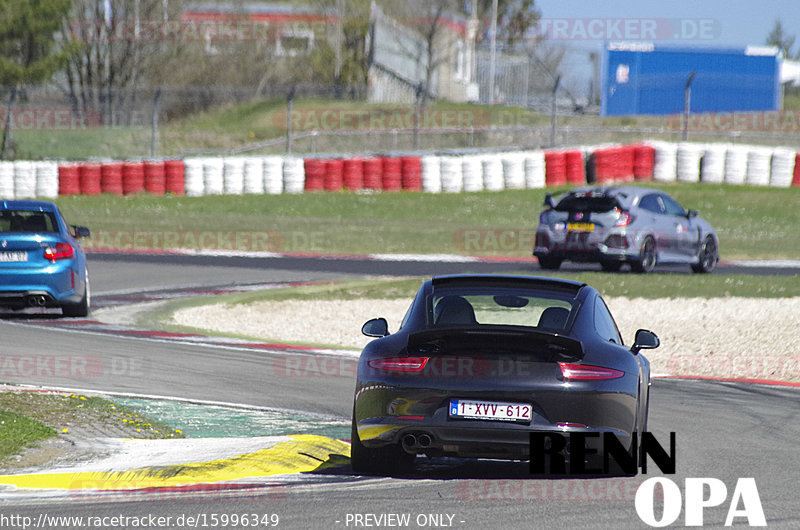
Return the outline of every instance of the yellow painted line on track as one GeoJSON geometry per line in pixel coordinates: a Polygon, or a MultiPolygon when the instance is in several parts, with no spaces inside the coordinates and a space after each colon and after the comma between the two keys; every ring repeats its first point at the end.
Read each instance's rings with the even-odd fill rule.
{"type": "Polygon", "coordinates": [[[59,473],[44,473],[21,475],[0,475],[0,484],[29,489],[97,490],[113,490],[179,486],[239,480],[252,477],[261,477],[282,474],[310,472],[346,462],[350,454],[350,444],[322,436],[310,435],[291,435],[291,441],[281,442],[269,448],[229,458],[193,463],[154,467],[142,467],[126,471],[59,473]]]}

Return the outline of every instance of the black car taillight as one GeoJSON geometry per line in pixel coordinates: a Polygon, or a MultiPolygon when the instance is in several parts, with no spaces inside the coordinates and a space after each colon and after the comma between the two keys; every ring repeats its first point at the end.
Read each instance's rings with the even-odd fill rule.
{"type": "Polygon", "coordinates": [[[44,258],[54,264],[57,260],[65,259],[69,259],[73,258],[75,254],[74,249],[69,243],[59,242],[54,246],[48,246],[44,248],[44,258]]]}
{"type": "Polygon", "coordinates": [[[614,369],[589,365],[566,363],[559,363],[562,374],[565,379],[572,380],[598,380],[619,378],[624,376],[624,372],[614,369]]]}
{"type": "Polygon", "coordinates": [[[411,372],[419,372],[423,370],[429,360],[429,357],[393,357],[389,358],[374,359],[369,361],[368,365],[372,368],[388,371],[411,372]]]}

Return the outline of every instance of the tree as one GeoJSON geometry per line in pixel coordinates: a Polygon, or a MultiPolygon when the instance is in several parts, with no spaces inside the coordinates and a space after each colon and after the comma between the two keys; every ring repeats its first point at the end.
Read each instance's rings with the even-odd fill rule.
{"type": "Polygon", "coordinates": [[[796,39],[795,35],[790,35],[786,33],[780,20],[776,20],[773,28],[767,38],[767,44],[773,46],[780,48],[782,50],[784,58],[788,59],[793,58],[800,58],[800,50],[794,56],[791,51],[794,45],[796,39]]]}
{"type": "Polygon", "coordinates": [[[27,84],[38,83],[48,80],[61,68],[67,59],[74,51],[74,47],[68,46],[58,49],[55,45],[55,35],[59,30],[61,17],[68,12],[71,0],[0,0],[0,86],[8,88],[9,96],[4,123],[2,142],[0,146],[0,158],[5,158],[8,150],[12,143],[12,116],[18,92],[27,84]]]}
{"type": "MultiPolygon", "coordinates": [[[[530,31],[539,21],[541,14],[535,6],[535,0],[498,0],[498,29],[497,40],[509,46],[513,46],[525,40],[530,31]]],[[[480,22],[479,35],[489,35],[489,29],[491,25],[492,9],[493,0],[477,0],[477,15],[480,22]]]]}

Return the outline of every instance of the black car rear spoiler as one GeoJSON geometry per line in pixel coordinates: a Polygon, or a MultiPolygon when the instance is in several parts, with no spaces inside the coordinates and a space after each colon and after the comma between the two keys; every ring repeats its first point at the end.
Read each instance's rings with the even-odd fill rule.
{"type": "Polygon", "coordinates": [[[584,353],[581,341],[555,333],[522,326],[478,325],[434,328],[410,334],[408,340],[408,353],[417,352],[425,354],[453,354],[466,351],[474,352],[521,355],[530,355],[538,360],[555,362],[562,361],[577,361],[583,359],[584,353]]]}

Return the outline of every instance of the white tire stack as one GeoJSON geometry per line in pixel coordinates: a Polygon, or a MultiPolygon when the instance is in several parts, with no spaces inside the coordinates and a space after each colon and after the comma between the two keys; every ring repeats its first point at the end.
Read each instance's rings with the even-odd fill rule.
{"type": "Polygon", "coordinates": [[[700,181],[704,183],[723,183],[725,174],[725,164],[727,149],[724,144],[710,144],[706,146],[702,156],[701,162],[700,181]]]}
{"type": "Polygon", "coordinates": [[[14,177],[14,191],[15,197],[20,199],[25,198],[34,198],[36,195],[36,173],[34,164],[30,161],[13,161],[14,177]]]}
{"type": "Polygon", "coordinates": [[[463,183],[463,190],[467,192],[483,191],[482,162],[481,155],[466,155],[462,157],[463,183]]]}
{"type": "Polygon", "coordinates": [[[463,177],[462,156],[443,156],[440,160],[440,164],[442,191],[448,193],[457,193],[463,191],[463,177]]]}
{"type": "Polygon", "coordinates": [[[244,158],[240,157],[225,157],[223,163],[223,190],[224,194],[235,195],[242,195],[244,188],[244,158]]]}
{"type": "Polygon", "coordinates": [[[421,169],[422,191],[430,193],[438,193],[442,191],[441,170],[441,162],[440,157],[431,155],[421,157],[421,169]]]}
{"type": "Polygon", "coordinates": [[[526,188],[533,189],[544,188],[546,182],[545,159],[544,152],[540,150],[525,153],[524,167],[526,188]]]}
{"type": "Polygon", "coordinates": [[[185,194],[190,197],[194,197],[203,196],[205,191],[204,178],[204,158],[188,158],[184,160],[184,178],[185,194]]]}
{"type": "Polygon", "coordinates": [[[244,160],[244,169],[243,192],[247,194],[264,194],[264,163],[262,157],[246,157],[244,160]]]}
{"type": "Polygon", "coordinates": [[[504,189],[503,165],[499,154],[493,153],[486,156],[482,159],[484,189],[491,191],[499,191],[504,189]]]}
{"type": "Polygon", "coordinates": [[[5,199],[15,199],[14,182],[14,167],[13,162],[7,161],[0,161],[0,198],[5,199]]]}
{"type": "Polygon", "coordinates": [[[507,153],[502,156],[503,173],[504,185],[506,189],[525,189],[525,182],[524,159],[521,153],[513,153],[507,153]]]}
{"type": "Polygon", "coordinates": [[[305,185],[305,176],[304,159],[296,157],[288,157],[283,160],[283,188],[286,193],[303,193],[305,185]]]}
{"type": "Polygon", "coordinates": [[[674,182],[677,177],[677,145],[669,142],[653,142],[651,144],[654,149],[654,165],[653,180],[660,182],[674,182]]]}
{"type": "Polygon", "coordinates": [[[281,194],[283,191],[284,177],[283,163],[284,164],[283,158],[279,156],[268,156],[263,158],[263,191],[268,194],[281,194]]]}
{"type": "Polygon", "coordinates": [[[697,183],[700,179],[700,165],[701,157],[704,151],[703,146],[697,144],[686,142],[681,142],[677,148],[677,181],[685,183],[697,183]]]}
{"type": "Polygon", "coordinates": [[[215,157],[203,158],[204,178],[204,195],[221,195],[224,191],[224,163],[222,158],[215,157]]]}
{"type": "Polygon", "coordinates": [[[732,144],[727,147],[725,162],[725,166],[724,183],[736,185],[740,185],[745,183],[747,172],[748,150],[747,146],[735,145],[732,144]]]}
{"type": "Polygon", "coordinates": [[[765,186],[769,185],[770,179],[770,172],[772,149],[763,147],[751,146],[748,153],[747,166],[746,183],[750,185],[765,186]]]}
{"type": "Polygon", "coordinates": [[[34,163],[36,176],[36,196],[47,199],[56,199],[58,196],[59,188],[58,165],[55,161],[42,161],[34,163]]]}
{"type": "Polygon", "coordinates": [[[796,151],[786,148],[776,148],[773,152],[772,157],[770,178],[769,185],[776,187],[790,187],[792,183],[795,163],[796,151]]]}

